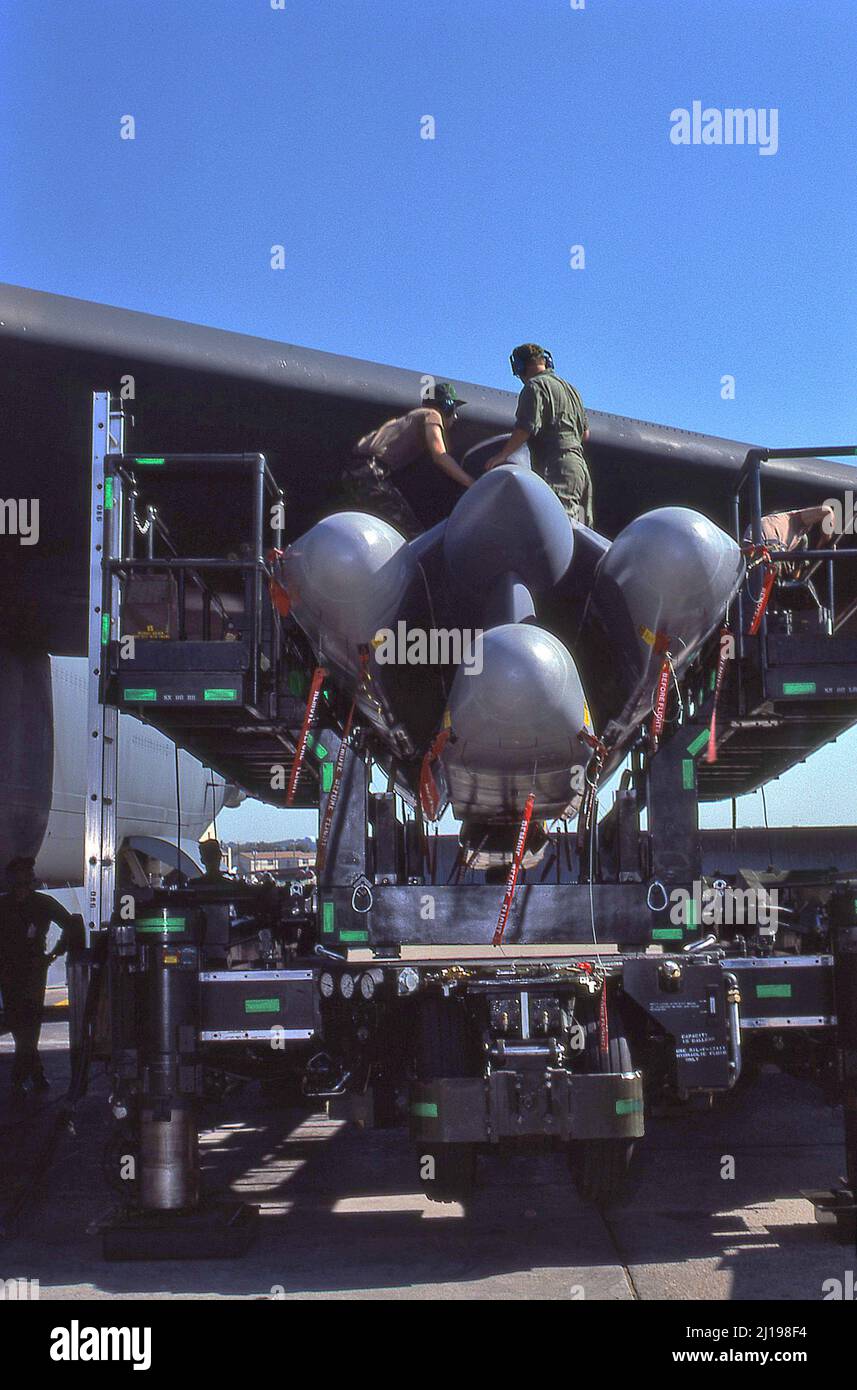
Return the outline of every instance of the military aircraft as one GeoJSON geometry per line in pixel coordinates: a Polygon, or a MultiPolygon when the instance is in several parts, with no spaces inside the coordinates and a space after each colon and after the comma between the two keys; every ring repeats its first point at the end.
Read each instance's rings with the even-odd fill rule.
{"type": "MultiPolygon", "coordinates": [[[[397,761],[418,758],[446,712],[457,736],[435,758],[440,793],[461,813],[479,819],[515,807],[538,762],[543,783],[538,802],[544,815],[574,808],[568,789],[568,739],[591,727],[606,744],[608,769],[650,707],[667,627],[676,675],[704,640],[742,579],[740,550],[734,539],[733,495],[749,445],[591,410],[587,454],[595,481],[597,533],[578,526],[569,544],[549,489],[520,460],[482,477],[486,450],[513,427],[515,394],[455,381],[466,402],[450,446],[480,482],[463,497],[437,469],[415,469],[401,483],[427,531],[410,545],[370,518],[348,526],[342,520],[338,478],[357,438],[382,420],[419,404],[428,373],[391,367],[13,286],[0,286],[0,444],[2,448],[0,579],[0,852],[38,852],[47,828],[52,782],[50,657],[82,655],[86,646],[91,392],[108,389],[126,400],[133,415],[135,448],[175,452],[262,451],[284,493],[288,569],[316,543],[351,545],[357,563],[370,533],[380,537],[400,575],[401,592],[389,607],[390,620],[426,624],[425,576],[447,626],[484,630],[471,667],[433,672],[441,691],[401,713],[409,666],[373,664],[380,701],[363,703],[397,761]],[[532,758],[533,748],[482,748],[483,712],[514,692],[495,672],[522,671],[518,693],[530,713],[517,719],[544,744],[545,758],[532,758]],[[653,611],[652,594],[670,596],[671,612],[653,611]],[[495,523],[513,513],[520,526],[495,523]]],[[[854,481],[851,467],[819,458],[767,465],[765,510],[791,509],[845,494],[854,481]]],[[[235,519],[214,486],[208,507],[177,515],[174,543],[179,554],[226,554],[235,542],[235,519]]],[[[731,793],[752,788],[808,751],[774,746],[731,793]]],[[[319,651],[334,661],[334,628],[299,607],[293,613],[319,651]]],[[[838,631],[851,631],[857,610],[857,590],[846,566],[837,607],[838,631]]],[[[353,652],[345,651],[340,677],[354,686],[353,652]]],[[[370,642],[383,625],[371,611],[362,638],[370,642]]],[[[815,747],[840,731],[829,722],[817,728],[815,747]]]]}

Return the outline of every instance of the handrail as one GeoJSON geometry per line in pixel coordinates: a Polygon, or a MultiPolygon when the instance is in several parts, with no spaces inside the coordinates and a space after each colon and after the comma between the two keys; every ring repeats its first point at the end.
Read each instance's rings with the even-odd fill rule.
{"type": "MultiPolygon", "coordinates": [[[[741,493],[750,484],[750,528],[753,545],[763,547],[762,530],[763,515],[761,486],[763,465],[773,461],[809,458],[857,457],[857,446],[834,445],[814,447],[774,448],[752,447],[747,451],[733,494],[733,521],[736,542],[740,545],[744,541],[741,523],[741,493]]],[[[832,628],[835,621],[834,561],[857,554],[855,549],[838,549],[833,545],[826,549],[766,552],[766,562],[775,566],[806,560],[826,561],[830,618],[832,628]]],[[[763,614],[757,635],[763,690],[767,688],[767,615],[763,614]]],[[[744,595],[742,585],[737,597],[738,623],[738,657],[745,656],[744,595]]]]}

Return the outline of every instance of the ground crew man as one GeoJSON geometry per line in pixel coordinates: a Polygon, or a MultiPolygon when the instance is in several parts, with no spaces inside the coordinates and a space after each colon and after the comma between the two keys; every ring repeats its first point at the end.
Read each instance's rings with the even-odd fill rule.
{"type": "Polygon", "coordinates": [[[219,841],[215,839],[206,839],[198,843],[199,854],[203,864],[204,872],[199,876],[191,880],[191,882],[216,884],[228,882],[227,876],[221,870],[222,852],[222,847],[219,841]]]}
{"type": "Polygon", "coordinates": [[[75,918],[53,898],[34,891],[34,859],[29,857],[16,857],[6,866],[7,892],[0,897],[0,987],[2,991],[6,1025],[13,1035],[15,1050],[11,1079],[13,1096],[23,1099],[29,1084],[35,1092],[50,1087],[37,1052],[41,1025],[48,966],[52,960],[66,952],[68,946],[67,933],[79,918],[75,918]],[[46,954],[46,939],[52,922],[59,926],[62,934],[57,945],[50,954],[46,954]]]}
{"type": "Polygon", "coordinates": [[[504,463],[524,443],[528,443],[532,469],[546,480],[560,499],[570,519],[593,526],[592,483],[582,448],[589,435],[587,416],[578,392],[572,385],[556,374],[551,354],[537,344],[527,343],[515,348],[509,358],[513,374],[523,381],[516,412],[516,427],[507,443],[485,464],[486,470],[504,463]]]}
{"type": "MultiPolygon", "coordinates": [[[[215,951],[214,964],[225,964],[228,959],[233,912],[229,902],[214,903],[206,901],[202,907],[205,923],[204,942],[210,953],[215,951]]],[[[203,874],[190,878],[187,885],[188,889],[202,889],[230,884],[231,880],[221,870],[222,846],[218,840],[209,838],[198,842],[198,851],[203,864],[203,874]]]]}
{"type": "Polygon", "coordinates": [[[394,481],[395,475],[408,465],[425,455],[465,489],[474,481],[447,450],[447,435],[463,402],[448,382],[437,382],[419,407],[402,416],[387,421],[357,442],[351,462],[343,474],[343,486],[348,506],[377,515],[398,529],[409,541],[425,529],[394,481]]]}

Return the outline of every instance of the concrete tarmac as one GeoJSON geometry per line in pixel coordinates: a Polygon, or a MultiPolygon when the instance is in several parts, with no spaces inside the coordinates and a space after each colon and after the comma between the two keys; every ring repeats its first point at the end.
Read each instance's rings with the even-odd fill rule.
{"type": "MultiPolygon", "coordinates": [[[[637,1150],[631,1184],[624,1200],[603,1214],[578,1199],[561,1154],[479,1158],[479,1187],[468,1209],[431,1204],[420,1194],[413,1151],[404,1130],[362,1132],[324,1115],[276,1107],[250,1083],[210,1112],[201,1143],[205,1185],[261,1206],[257,1238],[242,1259],[108,1263],[101,1258],[99,1227],[116,1204],[101,1175],[101,1153],[109,1131],[106,1079],[98,1075],[76,1118],[74,1135],[60,1131],[50,1170],[0,1244],[0,1278],[38,1280],[41,1299],[459,1299],[821,1301],[824,1283],[857,1268],[856,1254],[815,1221],[801,1190],[830,1187],[844,1170],[840,1112],[830,1111],[815,1088],[772,1071],[741,1087],[708,1112],[687,1108],[654,1120],[637,1150]]],[[[43,1054],[53,1087],[50,1097],[13,1112],[8,1099],[11,1040],[0,1038],[0,1210],[7,1211],[51,1143],[68,1074],[67,1025],[52,1022],[43,1028],[43,1054]]]]}

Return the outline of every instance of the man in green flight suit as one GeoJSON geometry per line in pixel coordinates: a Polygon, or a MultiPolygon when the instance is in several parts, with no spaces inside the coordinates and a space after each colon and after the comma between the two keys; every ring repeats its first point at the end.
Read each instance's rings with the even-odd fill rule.
{"type": "Polygon", "coordinates": [[[593,526],[592,484],[582,447],[589,436],[588,420],[579,394],[572,385],[556,374],[551,353],[537,344],[527,343],[515,348],[509,358],[513,373],[524,383],[518,399],[515,428],[506,444],[485,464],[486,470],[503,464],[524,442],[528,444],[533,470],[545,479],[558,496],[571,520],[593,526]]]}

